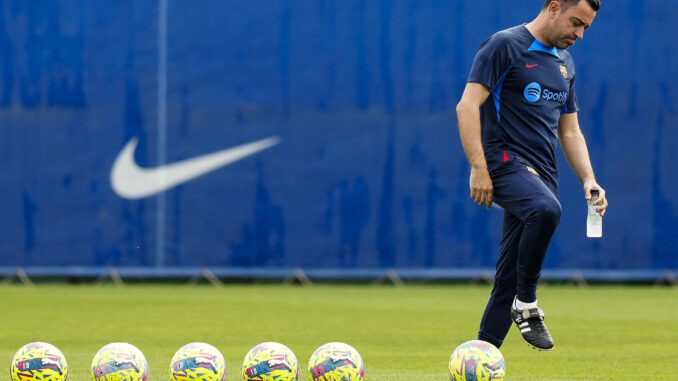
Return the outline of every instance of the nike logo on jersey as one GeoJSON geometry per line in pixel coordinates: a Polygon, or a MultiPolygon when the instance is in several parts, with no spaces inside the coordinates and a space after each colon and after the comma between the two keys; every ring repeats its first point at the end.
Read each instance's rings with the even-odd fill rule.
{"type": "Polygon", "coordinates": [[[525,64],[526,68],[530,69],[538,66],[538,64],[535,64],[531,65],[527,63],[525,64]]]}
{"type": "Polygon", "coordinates": [[[152,196],[187,182],[278,144],[280,140],[276,137],[269,138],[203,155],[177,162],[152,168],[142,168],[137,165],[134,159],[134,153],[138,142],[138,138],[131,139],[117,157],[113,166],[110,179],[113,190],[121,197],[129,199],[137,199],[152,196]]]}

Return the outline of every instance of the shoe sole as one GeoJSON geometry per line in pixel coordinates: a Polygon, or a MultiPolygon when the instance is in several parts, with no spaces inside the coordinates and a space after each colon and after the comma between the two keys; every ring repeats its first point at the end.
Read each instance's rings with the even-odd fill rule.
{"type": "Polygon", "coordinates": [[[552,347],[548,349],[540,348],[533,345],[526,341],[525,341],[527,345],[531,347],[531,348],[535,350],[542,351],[546,352],[551,351],[555,348],[555,345],[552,347]]]}

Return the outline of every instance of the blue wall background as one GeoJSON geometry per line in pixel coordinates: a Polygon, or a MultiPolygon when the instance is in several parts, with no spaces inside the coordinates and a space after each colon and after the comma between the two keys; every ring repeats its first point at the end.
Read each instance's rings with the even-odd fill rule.
{"type": "MultiPolygon", "coordinates": [[[[479,208],[468,199],[468,167],[458,136],[454,108],[463,90],[476,47],[495,31],[533,19],[542,4],[541,0],[483,1],[442,0],[168,1],[166,36],[162,32],[162,1],[34,1],[0,0],[0,265],[123,266],[481,267],[493,267],[500,237],[501,211],[479,208]],[[124,200],[113,191],[109,179],[113,160],[132,137],[140,138],[135,160],[145,168],[170,163],[271,136],[279,136],[281,144],[151,198],[124,200]],[[159,132],[159,52],[164,40],[167,47],[166,129],[159,132]]],[[[584,40],[571,49],[577,64],[577,86],[581,107],[580,118],[600,184],[606,187],[611,204],[601,241],[585,238],[586,207],[580,185],[560,153],[561,195],[564,214],[546,260],[547,268],[628,269],[678,268],[677,89],[676,46],[673,39],[678,3],[672,0],[608,0],[584,40]]]]}

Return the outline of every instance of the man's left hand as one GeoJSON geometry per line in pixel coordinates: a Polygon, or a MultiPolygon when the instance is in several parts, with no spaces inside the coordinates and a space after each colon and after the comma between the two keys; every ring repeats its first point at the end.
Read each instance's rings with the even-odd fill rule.
{"type": "Polygon", "coordinates": [[[593,204],[597,206],[596,211],[598,211],[602,218],[605,213],[608,206],[608,203],[605,190],[599,185],[598,185],[596,181],[588,181],[584,183],[584,187],[585,197],[587,201],[591,199],[591,189],[599,189],[599,194],[598,198],[593,204]]]}

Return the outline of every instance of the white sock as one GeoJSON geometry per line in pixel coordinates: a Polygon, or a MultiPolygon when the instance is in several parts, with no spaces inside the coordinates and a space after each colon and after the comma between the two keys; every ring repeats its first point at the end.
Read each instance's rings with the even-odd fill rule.
{"type": "Polygon", "coordinates": [[[514,305],[517,310],[523,310],[527,308],[533,308],[537,307],[537,300],[534,300],[536,301],[530,303],[526,303],[522,302],[516,298],[514,301],[514,305]]]}

